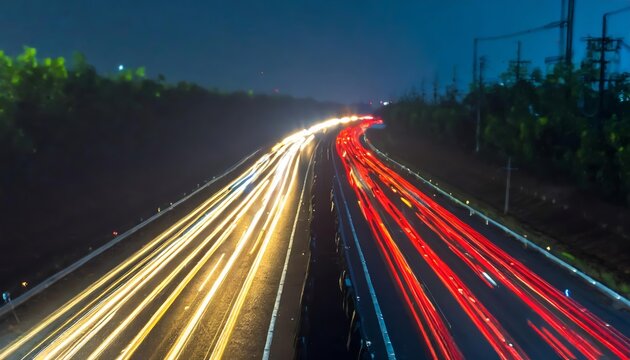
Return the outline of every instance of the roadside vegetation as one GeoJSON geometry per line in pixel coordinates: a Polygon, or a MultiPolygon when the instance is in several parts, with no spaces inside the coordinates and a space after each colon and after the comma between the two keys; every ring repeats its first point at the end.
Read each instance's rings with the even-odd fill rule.
{"type": "Polygon", "coordinates": [[[305,113],[324,110],[332,114],[338,107],[333,104],[319,104],[311,100],[299,100],[285,97],[211,91],[184,81],[171,86],[161,75],[156,79],[146,79],[144,68],[125,69],[108,76],[99,75],[80,53],[75,54],[69,66],[63,57],[38,59],[35,48],[25,47],[22,54],[12,57],[0,52],[0,162],[3,166],[0,181],[0,197],[10,196],[15,187],[22,187],[24,182],[40,178],[49,179],[61,174],[110,164],[120,168],[136,159],[160,154],[171,146],[182,147],[205,142],[217,133],[240,130],[252,123],[259,123],[261,111],[272,112],[282,108],[286,114],[306,107],[305,113]],[[199,114],[195,119],[190,113],[199,114]],[[220,123],[221,128],[213,128],[220,123]]]}
{"type": "MultiPolygon", "coordinates": [[[[585,61],[572,69],[560,63],[544,74],[539,68],[532,71],[510,67],[501,76],[499,82],[470,87],[472,91],[460,97],[452,86],[436,101],[430,101],[413,90],[394,103],[378,110],[388,126],[387,135],[373,134],[376,144],[409,162],[413,157],[400,149],[413,148],[413,139],[429,141],[470,154],[471,158],[463,177],[475,173],[468,168],[474,164],[493,164],[497,168],[504,167],[509,156],[518,168],[518,174],[527,174],[563,188],[574,187],[591,197],[596,197],[620,209],[619,220],[630,207],[630,81],[623,74],[610,81],[600,100],[596,80],[599,74],[592,62],[585,61]],[[476,116],[477,100],[480,105],[479,153],[475,155],[476,141],[476,116]],[[406,145],[393,143],[392,134],[402,134],[399,139],[407,138],[406,145]]],[[[608,227],[608,220],[583,219],[588,209],[573,209],[526,195],[514,189],[520,208],[515,208],[507,216],[502,213],[503,193],[502,182],[485,188],[487,193],[476,193],[473,189],[482,187],[471,182],[490,184],[496,181],[492,172],[483,177],[453,180],[462,187],[446,186],[468,198],[478,198],[481,209],[514,228],[529,232],[533,240],[545,247],[551,243],[555,254],[627,296],[630,295],[630,273],[625,259],[628,247],[626,225],[608,227]],[[591,224],[598,229],[583,229],[579,222],[591,224]],[[592,234],[607,232],[601,239],[592,234]],[[574,230],[562,228],[574,223],[574,230]]],[[[442,159],[444,173],[454,172],[447,160],[442,159]]],[[[441,171],[434,163],[426,171],[441,171]]],[[[441,178],[445,184],[450,178],[441,178]]],[[[441,154],[431,153],[439,158],[441,154]]]]}
{"type": "Polygon", "coordinates": [[[241,92],[229,93],[207,89],[189,82],[168,83],[163,76],[147,79],[144,68],[125,69],[102,75],[79,52],[70,59],[39,57],[35,48],[25,47],[21,54],[12,57],[0,51],[0,211],[0,236],[2,249],[0,259],[0,290],[24,291],[19,284],[23,281],[33,284],[110,239],[113,231],[122,232],[202,183],[253,151],[317,120],[335,115],[343,110],[340,105],[276,95],[272,96],[241,92]]]}
{"type": "Polygon", "coordinates": [[[571,182],[583,188],[597,193],[604,198],[617,204],[630,205],[630,83],[627,76],[618,76],[616,81],[611,81],[603,95],[603,107],[599,107],[599,93],[596,88],[597,70],[592,62],[585,61],[574,69],[558,64],[545,75],[539,68],[529,72],[523,69],[510,68],[501,77],[500,82],[474,87],[461,100],[452,87],[438,102],[428,102],[416,92],[411,92],[392,105],[382,108],[381,112],[388,125],[404,131],[429,134],[454,145],[473,150],[475,146],[477,95],[481,103],[480,150],[482,157],[502,161],[509,156],[521,167],[545,177],[571,182]]]}

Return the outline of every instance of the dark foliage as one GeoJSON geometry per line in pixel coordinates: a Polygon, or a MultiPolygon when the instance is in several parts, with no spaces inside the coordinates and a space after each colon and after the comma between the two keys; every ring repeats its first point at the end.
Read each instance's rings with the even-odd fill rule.
{"type": "Polygon", "coordinates": [[[50,262],[58,269],[111,237],[112,229],[123,230],[136,224],[139,218],[153,214],[156,208],[174,200],[247,154],[291,132],[342,110],[340,105],[286,97],[210,91],[190,83],[167,84],[162,75],[155,80],[147,79],[143,68],[123,70],[107,76],[101,75],[77,53],[69,67],[63,58],[37,59],[35,49],[26,47],[21,55],[13,58],[0,52],[0,251],[0,288],[12,287],[19,278],[33,281],[50,274],[50,262]]]}
{"type": "Polygon", "coordinates": [[[575,183],[583,188],[597,192],[606,198],[617,203],[630,204],[630,85],[624,78],[610,83],[604,97],[604,107],[598,111],[598,95],[589,79],[596,78],[596,67],[586,60],[578,69],[569,69],[561,64],[544,76],[538,68],[526,76],[508,70],[502,77],[502,82],[474,89],[460,101],[447,96],[436,103],[429,103],[413,92],[396,103],[383,108],[380,112],[389,126],[402,131],[423,132],[447,142],[473,150],[475,146],[475,120],[477,95],[481,100],[481,155],[494,160],[511,156],[519,166],[544,176],[575,183]]]}

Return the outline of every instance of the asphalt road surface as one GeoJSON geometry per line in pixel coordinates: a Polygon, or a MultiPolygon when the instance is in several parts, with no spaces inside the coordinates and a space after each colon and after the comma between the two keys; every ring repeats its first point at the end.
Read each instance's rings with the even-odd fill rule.
{"type": "MultiPolygon", "coordinates": [[[[259,358],[291,358],[300,314],[299,300],[307,264],[305,253],[308,249],[308,199],[313,154],[323,130],[350,120],[346,118],[328,121],[286,138],[225,186],[180,218],[138,250],[76,293],[67,301],[36,321],[30,320],[32,328],[2,336],[0,358],[91,359],[259,358]]],[[[114,256],[107,252],[99,256],[114,256]]]]}
{"type": "MultiPolygon", "coordinates": [[[[112,248],[16,309],[23,321],[0,332],[0,358],[80,359],[292,358],[301,309],[300,300],[309,250],[309,199],[313,157],[324,131],[358,118],[334,119],[288,137],[268,152],[239,169],[237,175],[187,209],[163,220],[160,229],[127,254],[120,245],[112,248]]],[[[340,131],[333,145],[322,150],[333,166],[334,199],[353,292],[368,353],[379,359],[457,358],[486,359],[593,359],[630,357],[630,316],[627,308],[600,293],[588,283],[434,193],[432,189],[388,167],[360,141],[366,129],[379,121],[367,118],[340,131]]],[[[13,321],[5,315],[3,326],[13,321]]]]}
{"type": "Polygon", "coordinates": [[[628,310],[621,303],[603,295],[588,283],[502,232],[486,224],[409,176],[402,176],[367,149],[362,139],[365,130],[380,120],[368,120],[351,126],[341,131],[333,148],[336,173],[335,196],[340,227],[349,256],[353,281],[366,332],[376,357],[406,359],[430,358],[451,359],[467,358],[476,359],[630,359],[630,318],[628,310]]]}

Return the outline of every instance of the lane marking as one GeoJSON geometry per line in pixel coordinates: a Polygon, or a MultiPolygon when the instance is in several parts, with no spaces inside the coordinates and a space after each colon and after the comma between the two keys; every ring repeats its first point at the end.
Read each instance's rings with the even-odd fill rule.
{"type": "Polygon", "coordinates": [[[580,277],[582,280],[590,284],[602,293],[612,299],[620,302],[626,307],[630,307],[630,300],[581,271],[572,265],[552,254],[501,223],[485,215],[469,205],[456,198],[449,193],[427,180],[417,173],[388,156],[373,145],[364,134],[363,140],[372,150],[376,152],[382,157],[405,171],[428,186],[433,188],[440,193],[456,204],[461,206],[467,209],[494,226],[515,238],[526,246],[532,248],[552,262],[580,277]]]}
{"type": "Polygon", "coordinates": [[[337,181],[339,184],[340,195],[344,204],[345,210],[347,215],[357,251],[359,256],[362,267],[374,307],[377,319],[382,335],[388,358],[388,359],[392,360],[396,359],[395,353],[385,324],[384,319],[368,269],[364,255],[361,248],[347,203],[343,190],[336,163],[333,155],[333,162],[337,181]]]}
{"type": "Polygon", "coordinates": [[[249,271],[242,287],[235,302],[232,306],[229,316],[209,359],[222,359],[223,355],[239,315],[255,277],[261,264],[266,250],[274,234],[274,232],[283,214],[283,211],[288,199],[287,195],[293,191],[295,182],[293,180],[296,176],[298,172],[300,163],[300,156],[299,152],[294,152],[289,159],[288,165],[283,174],[283,179],[279,186],[281,192],[276,196],[276,200],[272,206],[270,213],[273,213],[273,219],[269,231],[265,237],[257,254],[256,258],[249,271]],[[295,158],[295,164],[292,172],[290,167],[295,158]]]}
{"type": "Polygon", "coordinates": [[[199,293],[205,286],[212,276],[223,259],[225,255],[225,253],[222,253],[219,259],[215,265],[212,268],[207,276],[203,282],[200,286],[198,290],[199,293]]]}
{"type": "Polygon", "coordinates": [[[293,225],[286,256],[278,289],[276,296],[273,310],[268,331],[262,358],[264,360],[268,360],[270,356],[271,346],[274,334],[276,321],[280,305],[281,296],[282,294],[287,271],[294,238],[300,213],[309,173],[312,166],[313,158],[317,150],[317,147],[311,156],[303,184],[295,219],[293,225]]]}

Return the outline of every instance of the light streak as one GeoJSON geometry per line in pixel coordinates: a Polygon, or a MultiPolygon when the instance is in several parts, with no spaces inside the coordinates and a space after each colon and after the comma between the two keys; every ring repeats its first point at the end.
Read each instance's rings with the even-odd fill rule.
{"type": "MultiPolygon", "coordinates": [[[[237,318],[242,308],[258,269],[261,263],[267,247],[273,235],[273,232],[283,214],[283,211],[287,201],[287,196],[294,182],[292,181],[287,190],[277,197],[273,205],[272,213],[275,213],[271,226],[262,244],[260,249],[235,302],[231,309],[230,314],[223,328],[211,355],[209,359],[219,359],[223,356],[227,343],[236,323],[237,318]]],[[[299,158],[295,162],[292,179],[295,178],[298,170],[299,158]]],[[[290,177],[284,176],[283,183],[280,188],[285,188],[287,181],[290,177]]]]}
{"type": "Polygon", "coordinates": [[[173,358],[183,353],[214,296],[232,275],[231,271],[237,262],[248,268],[246,279],[232,279],[243,282],[226,324],[214,330],[220,335],[215,354],[224,352],[242,307],[247,303],[249,290],[261,264],[267,260],[264,255],[268,246],[286,246],[286,241],[275,241],[277,225],[284,214],[287,203],[295,191],[294,179],[298,173],[301,153],[326,129],[366,118],[355,116],[328,120],[286,137],[229,183],[144,246],[75,296],[43,320],[0,351],[0,358],[20,356],[28,357],[61,359],[73,357],[95,358],[113,354],[121,359],[127,359],[135,354],[167,312],[179,309],[176,305],[185,293],[201,294],[200,300],[192,296],[194,310],[189,313],[178,337],[171,346],[167,357],[173,358]],[[258,239],[248,254],[257,253],[253,259],[244,259],[244,248],[256,234],[258,239]],[[239,226],[245,225],[247,230],[239,238],[234,235],[239,226]],[[148,318],[137,332],[131,325],[148,318]],[[198,285],[191,292],[186,290],[196,281],[198,285]],[[249,215],[255,204],[257,209],[253,217],[249,215]],[[207,272],[201,270],[213,263],[213,267],[207,272]],[[220,248],[224,249],[220,256],[216,253],[220,248]],[[164,291],[171,291],[163,298],[164,291]],[[211,286],[206,293],[206,285],[211,286]]]}
{"type": "MultiPolygon", "coordinates": [[[[367,151],[360,140],[366,129],[380,120],[361,122],[344,130],[337,137],[337,151],[346,169],[348,181],[357,194],[360,207],[371,226],[375,238],[380,242],[387,238],[388,230],[384,223],[397,225],[414,245],[418,253],[428,264],[501,358],[525,358],[525,354],[500,326],[498,322],[448,266],[418,234],[412,222],[419,220],[442,240],[450,251],[491,288],[501,284],[537,315],[550,328],[530,326],[562,358],[574,358],[572,348],[591,360],[604,356],[603,349],[620,358],[630,358],[630,341],[626,336],[607,324],[571,298],[566,296],[460,219],[449,212],[429,196],[422,192],[367,151]],[[389,197],[405,199],[413,206],[416,216],[407,219],[399,208],[400,203],[392,201],[389,197]],[[371,189],[373,197],[365,196],[364,187],[371,189]],[[383,221],[381,213],[388,218],[389,222],[383,221]]],[[[405,258],[394,262],[391,272],[397,273],[399,268],[405,266],[405,258]]],[[[411,279],[402,284],[403,289],[412,288],[415,280],[411,279]]],[[[423,335],[425,341],[430,347],[433,340],[423,335]]],[[[384,247],[382,252],[392,252],[384,247]]],[[[420,328],[421,333],[426,334],[425,329],[420,328]]]]}

